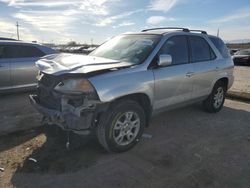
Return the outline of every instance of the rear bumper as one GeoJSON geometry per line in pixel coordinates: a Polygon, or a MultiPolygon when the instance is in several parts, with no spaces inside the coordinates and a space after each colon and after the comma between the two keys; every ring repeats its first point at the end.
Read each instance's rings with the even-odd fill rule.
{"type": "Polygon", "coordinates": [[[45,122],[45,123],[50,124],[55,124],[62,128],[64,130],[69,130],[79,134],[89,134],[92,127],[92,125],[94,121],[95,109],[95,105],[90,106],[92,107],[85,106],[80,108],[81,109],[71,107],[71,109],[69,109],[63,112],[47,108],[39,104],[39,100],[37,96],[35,95],[31,95],[29,96],[30,102],[35,109],[44,116],[45,122]]]}

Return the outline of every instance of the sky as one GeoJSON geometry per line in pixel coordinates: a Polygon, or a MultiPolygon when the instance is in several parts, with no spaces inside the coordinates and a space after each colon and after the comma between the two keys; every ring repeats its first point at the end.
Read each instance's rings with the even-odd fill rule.
{"type": "Polygon", "coordinates": [[[250,39],[250,0],[239,0],[235,1],[231,0],[0,0],[0,36],[7,37],[16,38],[16,22],[18,21],[19,25],[20,39],[30,41],[37,41],[43,43],[66,43],[70,41],[75,41],[79,43],[91,43],[91,39],[96,44],[100,44],[109,38],[122,33],[139,31],[146,28],[170,26],[185,27],[192,29],[200,29],[205,30],[210,34],[216,35],[218,28],[219,28],[221,38],[226,41],[250,39]]]}

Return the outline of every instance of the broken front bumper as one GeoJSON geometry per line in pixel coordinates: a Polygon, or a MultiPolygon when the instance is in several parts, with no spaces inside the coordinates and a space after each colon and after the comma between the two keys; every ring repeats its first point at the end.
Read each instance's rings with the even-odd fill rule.
{"type": "Polygon", "coordinates": [[[67,98],[62,99],[62,111],[46,108],[39,103],[39,98],[35,95],[30,95],[29,97],[31,104],[35,107],[37,111],[44,115],[45,123],[50,124],[55,124],[59,126],[63,129],[65,130],[69,130],[79,134],[89,134],[95,122],[95,117],[96,113],[95,112],[96,106],[98,103],[97,101],[83,105],[83,106],[76,108],[68,104],[67,103],[67,98]]]}

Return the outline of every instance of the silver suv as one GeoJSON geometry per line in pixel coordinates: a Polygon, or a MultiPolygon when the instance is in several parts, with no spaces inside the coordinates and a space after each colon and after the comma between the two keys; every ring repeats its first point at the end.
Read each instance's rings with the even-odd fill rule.
{"type": "Polygon", "coordinates": [[[225,45],[220,38],[209,35],[204,31],[194,30],[183,28],[154,28],[135,33],[126,33],[113,38],[102,45],[87,56],[82,55],[60,54],[47,56],[36,63],[40,71],[38,78],[39,82],[37,94],[30,96],[30,100],[37,110],[43,114],[45,124],[56,124],[68,131],[72,131],[81,134],[87,134],[95,132],[101,145],[108,151],[122,152],[131,148],[139,141],[144,129],[149,123],[151,116],[166,110],[200,101],[203,101],[204,108],[209,112],[217,112],[221,110],[225,99],[225,94],[233,82],[233,63],[225,45]]]}
{"type": "Polygon", "coordinates": [[[15,40],[3,40],[3,38],[0,38],[0,93],[3,93],[11,91],[31,89],[36,87],[37,83],[36,77],[38,72],[35,63],[40,57],[50,54],[55,53],[54,49],[35,43],[27,42],[15,40]]]}

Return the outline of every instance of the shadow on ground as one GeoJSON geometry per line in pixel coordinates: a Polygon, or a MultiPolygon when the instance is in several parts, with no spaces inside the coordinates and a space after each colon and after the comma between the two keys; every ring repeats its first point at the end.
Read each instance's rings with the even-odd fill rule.
{"type": "Polygon", "coordinates": [[[23,143],[28,141],[35,137],[43,132],[42,128],[41,127],[37,127],[39,128],[36,128],[28,130],[22,130],[18,131],[5,135],[1,136],[0,139],[0,152],[1,152],[14,148],[16,146],[23,144],[23,143]]]}
{"type": "Polygon", "coordinates": [[[152,120],[151,125],[145,132],[153,135],[152,139],[143,139],[133,150],[120,154],[106,154],[93,137],[72,136],[72,142],[73,148],[69,151],[65,148],[66,138],[66,134],[56,129],[46,135],[47,140],[41,147],[35,150],[29,157],[34,158],[39,162],[35,163],[26,159],[23,165],[17,169],[11,180],[12,184],[16,187],[102,187],[106,188],[115,187],[181,187],[189,188],[224,187],[250,187],[250,143],[247,138],[250,136],[250,112],[248,111],[235,109],[234,102],[229,107],[225,107],[220,113],[214,114],[210,114],[200,111],[200,107],[194,106],[163,113],[152,120]]]}
{"type": "Polygon", "coordinates": [[[85,168],[92,166],[103,152],[102,148],[98,144],[96,140],[92,135],[88,136],[83,136],[72,133],[69,134],[70,146],[67,150],[66,143],[68,139],[67,133],[59,128],[55,126],[52,127],[43,127],[43,131],[46,137],[46,141],[41,148],[36,149],[25,161],[23,167],[17,169],[17,172],[26,173],[45,173],[45,174],[49,172],[54,174],[71,173],[79,170],[85,168]],[[27,159],[31,157],[35,159],[39,162],[35,163],[27,159]]]}

